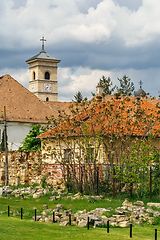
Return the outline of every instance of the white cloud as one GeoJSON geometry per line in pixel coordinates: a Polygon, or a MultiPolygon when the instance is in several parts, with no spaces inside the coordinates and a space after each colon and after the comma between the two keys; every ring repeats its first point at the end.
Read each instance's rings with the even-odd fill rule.
{"type": "Polygon", "coordinates": [[[130,12],[130,14],[126,14],[122,15],[121,16],[117,31],[124,39],[126,45],[130,45],[135,46],[139,45],[139,46],[150,42],[155,40],[156,37],[160,35],[160,13],[159,15],[160,2],[157,0],[153,1],[147,0],[143,0],[143,5],[135,12],[130,12]]]}
{"type": "MultiPolygon", "coordinates": [[[[23,3],[19,0],[17,5],[14,4],[16,0],[8,0],[6,1],[0,1],[0,32],[1,42],[0,49],[1,57],[0,62],[1,66],[0,73],[8,73],[27,87],[29,78],[27,67],[25,69],[18,65],[27,58],[26,54],[36,54],[35,49],[40,49],[40,44],[39,40],[43,34],[47,38],[46,49],[50,49],[57,58],[61,58],[59,73],[59,98],[70,100],[77,91],[82,91],[83,95],[89,96],[91,92],[95,92],[97,82],[102,75],[110,76],[117,85],[117,77],[122,77],[124,74],[133,76],[133,81],[145,80],[146,86],[150,86],[150,80],[149,76],[155,76],[156,89],[158,89],[159,79],[159,71],[158,69],[159,57],[158,53],[160,29],[160,16],[159,12],[160,4],[160,0],[142,0],[135,0],[135,2],[126,0],[33,0],[24,0],[23,3]],[[13,64],[16,69],[10,68],[13,64]]],[[[53,54],[49,50],[48,53],[53,54]]]]}
{"type": "MultiPolygon", "coordinates": [[[[160,87],[154,87],[159,86],[159,82],[160,68],[151,68],[143,71],[141,70],[128,69],[118,70],[106,71],[95,69],[97,70],[92,70],[88,68],[79,67],[79,68],[74,69],[74,73],[72,75],[72,69],[68,68],[58,68],[58,101],[71,101],[76,93],[76,92],[80,91],[84,97],[87,96],[89,100],[92,96],[91,92],[96,92],[96,87],[99,80],[103,75],[107,77],[111,77],[113,85],[119,85],[117,78],[121,78],[125,75],[129,76],[134,83],[137,91],[139,88],[139,81],[142,80],[143,82],[143,88],[146,92],[150,92],[152,96],[158,97],[159,93],[160,87]],[[154,72],[154,82],[153,79],[153,70],[154,72]]],[[[10,75],[28,89],[29,83],[29,70],[21,68],[22,69],[0,69],[0,76],[3,75],[8,74],[10,75]]]]}
{"type": "Polygon", "coordinates": [[[160,34],[160,17],[159,10],[160,4],[159,0],[149,1],[151,0],[143,0],[142,6],[136,11],[131,11],[126,7],[117,5],[113,0],[93,1],[93,7],[86,4],[89,12],[83,13],[79,11],[79,1],[71,0],[28,0],[26,5],[22,5],[20,8],[13,8],[14,4],[13,0],[7,0],[0,3],[1,14],[0,19],[1,23],[0,27],[1,37],[5,39],[3,43],[3,48],[14,48],[17,42],[19,42],[19,48],[24,48],[34,47],[37,45],[37,41],[43,33],[47,36],[49,44],[60,42],[58,41],[64,42],[68,40],[72,41],[93,42],[107,41],[113,37],[120,37],[128,45],[135,45],[143,44],[146,42],[151,41],[160,34]]]}

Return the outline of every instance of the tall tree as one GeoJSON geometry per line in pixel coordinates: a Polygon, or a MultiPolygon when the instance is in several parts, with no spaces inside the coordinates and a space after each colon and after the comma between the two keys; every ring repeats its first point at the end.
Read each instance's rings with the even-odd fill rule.
{"type": "Polygon", "coordinates": [[[117,87],[117,91],[121,94],[123,94],[127,96],[132,95],[133,95],[133,93],[135,89],[134,83],[132,82],[130,77],[125,75],[120,79],[119,77],[118,80],[120,84],[120,87],[117,87]]]}
{"type": "Polygon", "coordinates": [[[71,100],[74,102],[81,103],[83,100],[84,99],[82,94],[79,90],[74,96],[74,100],[71,100]]]}
{"type": "MultiPolygon", "coordinates": [[[[116,89],[116,85],[113,86],[113,83],[110,77],[108,77],[108,78],[103,75],[100,79],[98,83],[98,85],[99,85],[103,86],[103,90],[104,94],[109,95],[111,95],[114,91],[116,89]]],[[[94,97],[96,94],[92,92],[91,93],[94,97]]]]}
{"type": "Polygon", "coordinates": [[[115,85],[114,87],[111,79],[109,76],[108,78],[103,75],[102,78],[101,77],[98,83],[98,85],[99,85],[103,86],[104,90],[102,91],[107,95],[111,95],[114,91],[116,87],[115,85]]]}

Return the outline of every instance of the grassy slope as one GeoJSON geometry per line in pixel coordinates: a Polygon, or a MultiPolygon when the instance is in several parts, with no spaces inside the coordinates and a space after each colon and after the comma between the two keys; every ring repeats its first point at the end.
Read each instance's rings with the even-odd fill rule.
{"type": "MultiPolygon", "coordinates": [[[[129,232],[129,228],[110,228],[110,234],[107,233],[106,229],[96,228],[98,229],[91,229],[87,230],[87,228],[79,228],[75,226],[60,227],[58,224],[51,224],[36,222],[32,222],[29,220],[22,220],[10,217],[0,216],[0,240],[17,240],[21,239],[25,240],[29,239],[31,240],[33,239],[46,240],[50,239],[59,240],[63,239],[64,240],[72,239],[77,240],[93,240],[97,239],[104,240],[102,239],[115,240],[130,239],[129,232]]],[[[142,239],[147,240],[154,239],[154,231],[155,231],[153,226],[149,227],[139,227],[137,226],[133,228],[133,239],[137,240],[142,239]]],[[[158,229],[160,232],[160,228],[158,225],[158,229]]]]}
{"type": "Polygon", "coordinates": [[[57,204],[63,204],[64,208],[64,210],[68,209],[72,209],[74,213],[80,210],[86,209],[88,211],[92,210],[96,208],[106,208],[111,207],[114,209],[117,207],[122,205],[123,200],[121,199],[110,200],[105,199],[94,201],[90,201],[86,199],[82,200],[83,199],[78,199],[73,201],[69,200],[64,200],[62,199],[53,201],[49,201],[50,196],[43,196],[43,197],[37,200],[32,198],[23,200],[19,199],[21,198],[10,197],[10,199],[2,198],[0,198],[0,211],[7,211],[8,207],[8,205],[10,206],[10,210],[16,210],[20,212],[21,206],[23,209],[24,217],[25,219],[25,216],[26,212],[33,216],[34,214],[34,208],[36,208],[38,213],[42,212],[43,208],[43,205],[46,204],[48,205],[48,208],[55,209],[57,204]]]}

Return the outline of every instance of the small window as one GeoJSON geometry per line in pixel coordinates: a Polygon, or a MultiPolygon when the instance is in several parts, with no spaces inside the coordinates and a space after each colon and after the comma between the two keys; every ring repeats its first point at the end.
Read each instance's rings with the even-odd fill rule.
{"type": "Polygon", "coordinates": [[[35,72],[33,72],[33,80],[35,80],[35,72]]]}
{"type": "Polygon", "coordinates": [[[45,79],[49,80],[50,78],[50,76],[49,72],[45,72],[45,79]]]}
{"type": "Polygon", "coordinates": [[[49,98],[47,96],[46,101],[49,101],[49,98]]]}

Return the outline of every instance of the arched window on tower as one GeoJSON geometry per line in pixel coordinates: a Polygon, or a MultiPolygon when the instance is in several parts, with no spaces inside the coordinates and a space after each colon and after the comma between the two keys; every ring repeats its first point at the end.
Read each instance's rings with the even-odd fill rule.
{"type": "Polygon", "coordinates": [[[33,72],[33,80],[35,80],[36,74],[35,76],[35,72],[33,72]]]}
{"type": "Polygon", "coordinates": [[[49,101],[49,98],[47,96],[46,101],[49,101]]]}
{"type": "Polygon", "coordinates": [[[45,79],[49,80],[50,78],[50,76],[49,72],[45,72],[45,79]]]}

